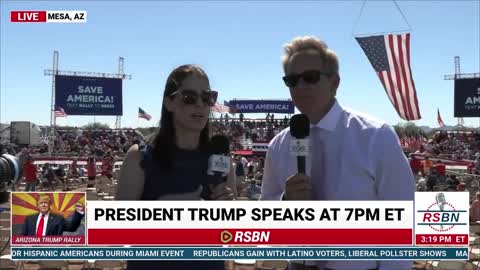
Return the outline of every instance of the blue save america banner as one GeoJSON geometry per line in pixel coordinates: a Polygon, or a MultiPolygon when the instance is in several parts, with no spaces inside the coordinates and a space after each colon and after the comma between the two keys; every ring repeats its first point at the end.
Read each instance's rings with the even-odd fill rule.
{"type": "Polygon", "coordinates": [[[294,114],[294,103],[290,100],[231,100],[227,105],[237,113],[273,113],[290,114],[294,114]]]}
{"type": "Polygon", "coordinates": [[[55,107],[63,109],[67,115],[123,115],[122,98],[122,79],[73,76],[72,76],[55,75],[55,107]]]}
{"type": "Polygon", "coordinates": [[[480,117],[480,78],[472,78],[470,79],[455,79],[454,117],[480,117]]]}

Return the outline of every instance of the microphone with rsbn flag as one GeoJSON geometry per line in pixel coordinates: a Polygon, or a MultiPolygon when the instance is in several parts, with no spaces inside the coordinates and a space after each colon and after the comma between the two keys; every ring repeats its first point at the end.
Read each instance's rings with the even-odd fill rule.
{"type": "Polygon", "coordinates": [[[305,139],[309,136],[310,130],[310,125],[308,117],[304,114],[296,114],[291,117],[290,122],[290,133],[293,138],[290,145],[290,152],[297,157],[297,165],[298,173],[305,174],[306,161],[306,157],[308,154],[308,139],[305,139]]]}
{"type": "Polygon", "coordinates": [[[209,155],[208,164],[207,176],[208,182],[203,184],[203,188],[202,197],[205,199],[210,199],[211,189],[212,188],[217,185],[227,181],[227,177],[230,171],[230,165],[231,163],[229,155],[229,142],[228,138],[224,135],[216,135],[211,138],[208,144],[208,151],[209,155]]]}
{"type": "MultiPolygon", "coordinates": [[[[298,173],[305,174],[306,172],[306,157],[309,151],[309,142],[307,138],[310,132],[310,122],[308,118],[305,114],[296,114],[291,117],[290,122],[290,133],[293,138],[292,138],[290,146],[290,153],[297,157],[297,167],[298,173]]],[[[293,261],[288,267],[294,270],[299,269],[305,269],[306,265],[310,265],[310,263],[305,261],[293,261]]]]}

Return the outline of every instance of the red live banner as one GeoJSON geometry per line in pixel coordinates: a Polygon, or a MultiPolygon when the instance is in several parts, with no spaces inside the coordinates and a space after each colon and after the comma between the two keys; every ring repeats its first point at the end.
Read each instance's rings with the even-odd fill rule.
{"type": "Polygon", "coordinates": [[[416,234],[416,245],[430,245],[428,246],[435,245],[443,246],[446,245],[468,245],[469,243],[469,235],[465,234],[416,234]]]}
{"type": "Polygon", "coordinates": [[[11,22],[46,22],[47,20],[47,11],[11,11],[11,22]]]}
{"type": "Polygon", "coordinates": [[[227,244],[256,245],[260,244],[279,245],[398,245],[412,245],[413,237],[413,229],[88,229],[88,245],[223,245],[227,244]]]}

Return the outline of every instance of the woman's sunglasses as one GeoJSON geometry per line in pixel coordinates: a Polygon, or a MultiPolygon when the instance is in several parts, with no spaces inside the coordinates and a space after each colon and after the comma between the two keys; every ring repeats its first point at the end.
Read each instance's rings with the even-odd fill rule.
{"type": "Polygon", "coordinates": [[[205,90],[203,91],[199,94],[197,91],[188,89],[184,89],[182,90],[178,90],[171,94],[170,97],[171,97],[178,94],[181,95],[182,100],[185,105],[192,105],[197,104],[198,100],[201,99],[205,105],[212,107],[215,106],[217,100],[218,92],[209,90],[205,90]]]}
{"type": "Polygon", "coordinates": [[[282,78],[284,82],[287,87],[295,87],[298,83],[301,77],[306,83],[310,84],[314,84],[317,83],[320,79],[321,75],[330,76],[330,74],[325,72],[323,72],[316,70],[307,70],[300,74],[290,74],[283,77],[282,78]]]}

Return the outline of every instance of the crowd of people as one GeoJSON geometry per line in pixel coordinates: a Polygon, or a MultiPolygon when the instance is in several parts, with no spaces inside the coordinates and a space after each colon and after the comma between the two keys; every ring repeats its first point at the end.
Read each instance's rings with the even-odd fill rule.
{"type": "MultiPolygon", "coordinates": [[[[410,157],[410,165],[417,182],[417,191],[464,191],[468,188],[478,187],[480,183],[473,183],[473,177],[469,177],[464,174],[455,174],[449,173],[446,169],[446,165],[440,160],[433,162],[426,156],[423,161],[419,159],[412,154],[410,157]]],[[[480,163],[478,163],[479,167],[480,163]]],[[[476,171],[477,175],[478,171],[476,171]]]]}
{"type": "Polygon", "coordinates": [[[143,140],[143,135],[140,133],[132,129],[120,130],[104,130],[70,130],[58,131],[59,138],[56,142],[55,147],[55,152],[61,152],[70,153],[82,157],[89,156],[102,157],[107,153],[122,157],[133,144],[137,144],[143,140]]]}
{"type": "Polygon", "coordinates": [[[478,133],[474,132],[470,133],[450,133],[443,132],[435,134],[433,138],[426,143],[421,145],[416,153],[411,153],[409,159],[411,168],[416,180],[416,191],[468,191],[470,195],[470,221],[474,223],[480,220],[480,154],[478,150],[478,133]],[[460,170],[447,170],[446,165],[440,158],[447,158],[453,160],[467,160],[470,162],[466,169],[460,170]]]}
{"type": "MultiPolygon", "coordinates": [[[[56,156],[73,156],[81,158],[86,158],[92,156],[99,158],[109,153],[120,158],[124,156],[128,149],[134,144],[138,144],[144,140],[144,136],[139,132],[133,129],[114,130],[110,129],[92,130],[70,129],[72,130],[57,130],[56,135],[56,139],[54,143],[54,149],[49,149],[48,138],[45,139],[45,143],[38,145],[27,146],[28,153],[32,155],[46,155],[52,152],[56,156]]],[[[14,154],[21,152],[24,147],[9,143],[2,145],[2,153],[14,154]]]]}
{"type": "Polygon", "coordinates": [[[480,155],[480,132],[476,131],[438,131],[430,138],[423,136],[403,136],[399,135],[402,147],[411,151],[418,151],[426,154],[430,156],[437,156],[453,160],[476,160],[480,155]]]}
{"type": "Polygon", "coordinates": [[[238,118],[230,118],[227,113],[219,118],[213,120],[213,124],[212,126],[214,134],[224,134],[230,139],[232,150],[250,150],[248,146],[241,143],[245,141],[258,142],[268,142],[289,125],[289,120],[287,116],[282,119],[275,119],[274,114],[270,114],[268,113],[265,119],[245,119],[242,113],[238,118]]]}
{"type": "MultiPolygon", "coordinates": [[[[476,199],[476,193],[480,191],[480,133],[476,131],[471,132],[453,131],[439,131],[433,135],[431,139],[408,139],[402,138],[402,142],[408,144],[408,149],[415,153],[410,154],[410,165],[415,177],[417,181],[417,190],[422,191],[470,191],[471,203],[476,199]],[[443,160],[462,161],[468,163],[467,170],[447,171],[443,160]]],[[[480,221],[480,214],[478,218],[480,221]]]]}
{"type": "MultiPolygon", "coordinates": [[[[54,191],[59,185],[64,192],[70,190],[71,179],[88,178],[88,187],[93,187],[97,175],[105,176],[112,180],[115,162],[123,160],[125,154],[132,145],[144,142],[144,136],[140,133],[132,129],[118,130],[75,130],[63,130],[57,131],[57,139],[55,142],[55,147],[54,156],[70,159],[69,164],[41,161],[45,158],[52,158],[48,153],[48,145],[22,147],[17,145],[9,144],[0,145],[0,154],[7,154],[16,155],[23,167],[23,179],[26,183],[25,190],[30,191],[41,190],[54,191]],[[82,165],[78,164],[79,160],[82,165]]],[[[15,185],[11,187],[15,190],[15,185]]]]}
{"type": "MultiPolygon", "coordinates": [[[[57,155],[70,155],[86,158],[90,156],[103,157],[107,152],[120,159],[132,145],[137,144],[145,140],[141,133],[132,129],[116,130],[107,129],[99,130],[75,130],[59,130],[54,150],[57,155]]],[[[440,131],[434,134],[432,138],[399,136],[403,148],[421,153],[431,157],[439,157],[454,160],[469,160],[475,162],[480,156],[480,132],[440,131]]],[[[227,113],[212,120],[212,134],[224,134],[230,139],[232,151],[243,150],[251,150],[249,145],[245,144],[246,141],[257,142],[268,142],[290,124],[286,115],[283,119],[274,119],[274,114],[267,114],[266,119],[245,119],[242,114],[237,118],[229,117],[227,113]]],[[[30,146],[27,150],[33,155],[49,153],[49,147],[46,143],[39,146],[30,146]]],[[[11,144],[3,144],[2,153],[15,154],[21,152],[21,147],[11,144]]]]}
{"type": "MultiPolygon", "coordinates": [[[[107,152],[119,158],[123,158],[128,149],[133,145],[145,141],[145,136],[133,129],[114,130],[110,129],[95,130],[91,130],[69,129],[71,130],[58,130],[54,146],[55,155],[60,156],[74,156],[82,158],[86,158],[90,156],[103,157],[107,152]]],[[[241,150],[252,150],[243,142],[247,141],[256,142],[268,142],[281,131],[287,127],[289,119],[285,115],[283,119],[274,119],[274,114],[267,114],[266,119],[245,119],[242,114],[237,118],[229,117],[228,114],[222,114],[221,117],[212,120],[212,135],[219,134],[226,135],[231,143],[231,147],[232,151],[241,150]]],[[[50,152],[48,142],[41,145],[28,147],[28,152],[33,155],[44,155],[50,152]]],[[[12,144],[4,144],[1,151],[5,153],[15,154],[21,152],[22,147],[12,144]]]]}
{"type": "Polygon", "coordinates": [[[475,131],[473,132],[450,132],[442,131],[435,134],[431,140],[429,140],[425,146],[425,150],[428,154],[433,155],[442,155],[451,159],[456,160],[474,160],[480,157],[480,132],[475,131]]]}
{"type": "Polygon", "coordinates": [[[105,154],[102,158],[96,159],[93,157],[89,157],[86,162],[87,163],[79,166],[77,158],[73,158],[73,160],[69,165],[61,164],[55,165],[52,163],[34,164],[35,158],[24,151],[20,153],[20,160],[24,159],[23,164],[23,177],[26,185],[25,187],[25,191],[34,191],[38,190],[49,191],[55,191],[59,185],[63,191],[70,191],[70,184],[73,179],[84,179],[86,184],[88,180],[87,188],[94,187],[94,185],[97,175],[105,176],[109,179],[113,179],[114,163],[117,160],[109,153],[105,154]],[[21,157],[26,153],[26,158],[21,157]]]}
{"type": "MultiPolygon", "coordinates": [[[[35,182],[41,188],[52,189],[57,179],[62,183],[68,182],[68,176],[86,176],[93,177],[97,171],[105,175],[110,175],[115,161],[122,160],[127,150],[133,145],[144,141],[144,135],[132,129],[123,130],[58,130],[58,139],[54,146],[57,153],[62,153],[77,160],[89,159],[93,165],[98,160],[105,166],[78,166],[75,162],[66,168],[62,165],[53,168],[51,164],[44,164],[34,171],[33,166],[34,157],[48,152],[48,144],[37,147],[29,147],[22,150],[14,145],[4,145],[2,153],[18,154],[24,166],[24,176],[27,183],[27,190],[35,190],[35,182]]],[[[467,175],[480,175],[480,132],[448,132],[442,131],[437,133],[431,139],[417,140],[401,138],[402,146],[406,144],[418,154],[422,154],[422,159],[415,154],[410,155],[410,166],[417,179],[417,189],[426,191],[441,188],[445,190],[475,190],[480,184],[477,184],[475,177],[460,176],[446,173],[445,164],[440,161],[431,161],[431,158],[445,158],[455,160],[471,160],[466,171],[467,175]]],[[[282,119],[274,119],[274,114],[268,114],[266,119],[245,119],[242,114],[237,118],[230,118],[227,114],[212,120],[212,134],[224,134],[230,139],[232,152],[239,150],[248,150],[249,146],[244,144],[246,140],[267,142],[290,124],[286,116],[282,119]]],[[[261,181],[263,174],[264,157],[248,157],[233,155],[236,176],[243,179],[261,181]]],[[[64,190],[68,190],[68,184],[64,184],[64,190]]]]}

